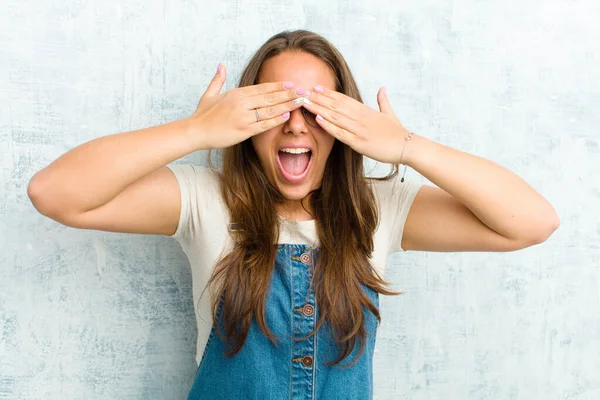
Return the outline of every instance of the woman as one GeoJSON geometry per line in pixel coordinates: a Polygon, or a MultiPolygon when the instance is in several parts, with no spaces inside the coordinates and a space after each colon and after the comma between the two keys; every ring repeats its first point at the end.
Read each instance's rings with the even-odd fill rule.
{"type": "Polygon", "coordinates": [[[560,223],[552,205],[516,175],[489,161],[434,142],[406,130],[394,114],[383,88],[378,93],[379,112],[364,105],[349,68],[341,55],[326,39],[305,30],[276,34],[257,51],[242,74],[239,87],[220,95],[226,76],[225,66],[220,66],[192,116],[160,126],[98,138],[73,149],[33,176],[27,192],[39,212],[70,227],[110,231],[169,235],[178,239],[191,262],[198,329],[197,358],[199,366],[189,399],[371,398],[372,392],[372,359],[379,316],[378,294],[399,294],[386,289],[383,275],[388,253],[400,250],[445,251],[513,251],[545,241],[560,223]],[[166,165],[195,150],[223,149],[223,171],[186,165],[166,165]],[[364,177],[362,155],[395,166],[394,173],[379,181],[364,177]],[[398,164],[412,167],[438,187],[419,185],[397,178],[398,164]],[[211,297],[202,296],[208,287],[211,297]]]}

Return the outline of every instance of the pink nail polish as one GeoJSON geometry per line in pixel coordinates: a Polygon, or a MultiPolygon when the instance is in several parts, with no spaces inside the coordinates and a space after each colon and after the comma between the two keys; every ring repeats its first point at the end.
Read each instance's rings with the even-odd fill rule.
{"type": "Polygon", "coordinates": [[[287,113],[282,114],[282,118],[284,119],[288,119],[290,116],[290,112],[285,112],[287,113]]]}
{"type": "Polygon", "coordinates": [[[294,83],[292,82],[285,82],[284,84],[284,88],[287,89],[289,89],[293,87],[294,85],[294,83]]]}
{"type": "Polygon", "coordinates": [[[318,93],[322,93],[324,92],[324,88],[321,86],[319,85],[314,87],[314,91],[318,93]]]}
{"type": "Polygon", "coordinates": [[[316,117],[316,120],[321,121],[325,120],[324,119],[319,113],[316,117]]]}
{"type": "Polygon", "coordinates": [[[222,68],[222,64],[220,63],[219,62],[217,69],[217,73],[218,73],[220,72],[222,68]]]}
{"type": "Polygon", "coordinates": [[[306,92],[306,90],[301,88],[300,88],[296,90],[296,94],[300,95],[304,95],[306,92]]]}

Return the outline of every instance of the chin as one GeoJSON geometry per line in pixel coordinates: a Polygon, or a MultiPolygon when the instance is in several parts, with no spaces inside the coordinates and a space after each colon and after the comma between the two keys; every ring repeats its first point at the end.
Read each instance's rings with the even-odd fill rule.
{"type": "Polygon", "coordinates": [[[286,200],[295,201],[299,201],[305,198],[310,192],[312,188],[304,185],[290,188],[279,188],[281,193],[286,200]]]}
{"type": "Polygon", "coordinates": [[[309,174],[300,182],[290,182],[281,175],[276,167],[269,179],[286,200],[294,202],[302,200],[308,196],[310,192],[318,188],[320,184],[320,180],[315,177],[313,171],[309,174]]]}

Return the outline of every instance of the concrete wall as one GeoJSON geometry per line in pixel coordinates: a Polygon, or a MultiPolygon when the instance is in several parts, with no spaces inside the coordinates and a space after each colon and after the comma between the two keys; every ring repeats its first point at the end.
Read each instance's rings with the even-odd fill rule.
{"type": "MultiPolygon", "coordinates": [[[[392,258],[388,278],[406,295],[383,299],[383,322],[379,335],[375,369],[376,399],[600,399],[599,171],[600,81],[600,3],[595,0],[550,0],[543,2],[509,0],[331,1],[159,1],[3,0],[0,10],[0,399],[181,399],[186,395],[194,373],[195,333],[188,262],[175,241],[165,238],[83,231],[67,228],[37,214],[25,194],[30,176],[72,147],[102,135],[149,126],[190,115],[219,61],[227,63],[230,73],[228,87],[232,87],[249,55],[269,36],[284,29],[307,28],[325,35],[346,55],[368,104],[375,107],[377,87],[386,85],[397,114],[407,127],[439,142],[492,159],[516,171],[551,201],[561,215],[562,227],[545,244],[511,254],[400,254],[392,258]]],[[[183,161],[204,164],[204,154],[191,154],[183,161]]],[[[421,179],[411,170],[410,179],[421,179]]]]}

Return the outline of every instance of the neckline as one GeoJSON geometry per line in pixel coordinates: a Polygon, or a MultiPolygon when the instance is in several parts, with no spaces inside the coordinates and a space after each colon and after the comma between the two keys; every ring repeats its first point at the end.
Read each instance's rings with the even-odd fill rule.
{"type": "Polygon", "coordinates": [[[309,225],[314,224],[315,220],[316,219],[306,220],[292,220],[282,216],[283,215],[277,214],[278,217],[281,221],[290,223],[294,223],[302,225],[309,225]]]}

